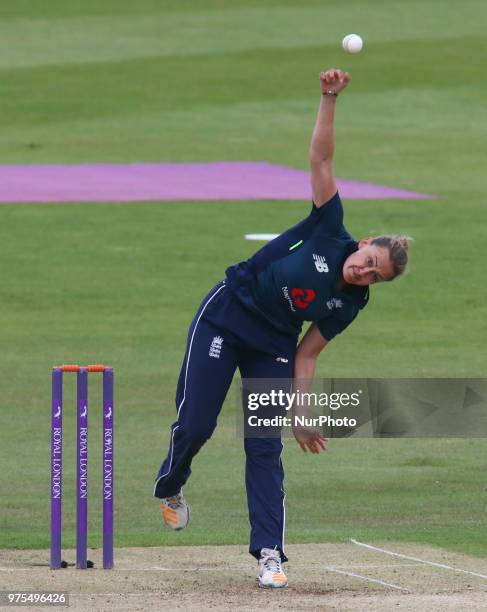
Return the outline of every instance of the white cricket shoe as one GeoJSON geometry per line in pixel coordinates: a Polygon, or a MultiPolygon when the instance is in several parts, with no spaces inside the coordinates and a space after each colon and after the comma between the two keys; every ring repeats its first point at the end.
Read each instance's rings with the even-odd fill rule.
{"type": "Polygon", "coordinates": [[[161,508],[163,521],[166,525],[175,530],[180,530],[185,528],[189,522],[189,508],[181,492],[176,495],[171,497],[161,499],[161,508]]]}
{"type": "Polygon", "coordinates": [[[288,583],[287,578],[282,569],[280,553],[278,550],[263,548],[261,551],[259,562],[259,572],[258,579],[260,587],[269,588],[278,588],[287,587],[288,583]]]}

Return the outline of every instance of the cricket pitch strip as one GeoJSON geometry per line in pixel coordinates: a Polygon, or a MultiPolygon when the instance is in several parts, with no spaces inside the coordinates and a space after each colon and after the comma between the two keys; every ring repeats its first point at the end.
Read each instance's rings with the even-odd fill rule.
{"type": "MultiPolygon", "coordinates": [[[[487,560],[416,544],[370,542],[368,547],[352,541],[347,543],[288,545],[285,550],[290,559],[285,568],[290,584],[289,588],[275,590],[259,589],[256,582],[257,564],[248,554],[245,546],[227,546],[124,548],[115,550],[115,568],[109,572],[101,569],[101,550],[89,550],[89,556],[95,563],[95,569],[77,570],[70,566],[66,569],[50,570],[48,550],[0,550],[0,591],[63,591],[69,593],[69,609],[73,611],[98,610],[124,610],[137,611],[162,609],[227,611],[231,609],[238,610],[353,610],[388,611],[392,609],[417,611],[458,610],[487,610],[487,560]]],[[[64,551],[64,559],[74,560],[74,550],[64,551]]],[[[22,606],[25,611],[40,608],[22,606]]]]}

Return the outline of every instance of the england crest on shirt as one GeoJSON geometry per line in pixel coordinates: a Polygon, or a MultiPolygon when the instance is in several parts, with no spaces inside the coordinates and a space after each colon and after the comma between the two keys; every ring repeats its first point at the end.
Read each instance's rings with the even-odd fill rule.
{"type": "Polygon", "coordinates": [[[220,336],[215,336],[212,341],[210,346],[209,353],[209,357],[215,358],[219,359],[222,347],[223,342],[223,338],[220,336]]]}

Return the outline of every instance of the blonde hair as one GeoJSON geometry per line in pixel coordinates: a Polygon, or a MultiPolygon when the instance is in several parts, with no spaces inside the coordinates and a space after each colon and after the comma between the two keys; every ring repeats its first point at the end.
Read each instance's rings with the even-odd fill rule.
{"type": "Polygon", "coordinates": [[[393,273],[392,277],[387,280],[392,280],[398,276],[402,275],[406,270],[408,262],[408,252],[409,246],[413,239],[410,237],[403,235],[384,235],[373,238],[371,244],[380,247],[387,248],[389,253],[390,260],[392,264],[393,273]]]}

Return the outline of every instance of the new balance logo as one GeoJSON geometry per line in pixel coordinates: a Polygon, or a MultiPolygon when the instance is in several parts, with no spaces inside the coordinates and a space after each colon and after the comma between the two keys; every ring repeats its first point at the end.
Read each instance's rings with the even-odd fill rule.
{"type": "Polygon", "coordinates": [[[339,299],[333,298],[326,302],[326,304],[329,310],[331,310],[335,308],[341,308],[343,305],[343,301],[339,299]]]}
{"type": "Polygon", "coordinates": [[[285,358],[281,357],[277,357],[276,360],[277,362],[288,363],[289,360],[285,358]]]}
{"type": "Polygon", "coordinates": [[[330,270],[329,269],[328,265],[324,256],[313,254],[313,257],[315,265],[317,271],[321,273],[326,273],[330,270]]]}
{"type": "Polygon", "coordinates": [[[215,336],[212,341],[210,347],[209,352],[209,356],[215,358],[220,358],[220,355],[223,342],[223,338],[219,336],[215,336]]]}

